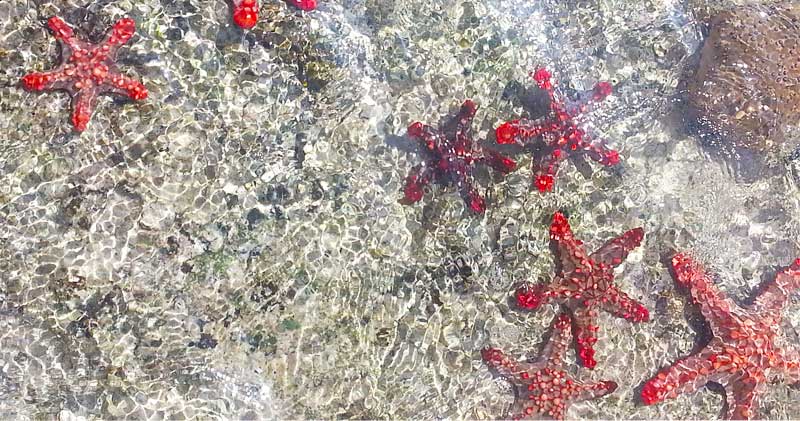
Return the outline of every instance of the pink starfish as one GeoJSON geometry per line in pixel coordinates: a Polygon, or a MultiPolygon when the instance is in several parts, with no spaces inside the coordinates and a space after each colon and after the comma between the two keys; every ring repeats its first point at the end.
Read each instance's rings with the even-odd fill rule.
{"type": "Polygon", "coordinates": [[[781,313],[790,293],[800,287],[800,259],[795,260],[791,266],[780,271],[773,282],[766,286],[751,305],[740,307],[719,291],[712,278],[701,265],[685,254],[677,254],[672,259],[673,274],[678,284],[688,288],[693,299],[710,325],[713,335],[711,341],[699,352],[683,359],[662,370],[645,384],[641,392],[642,401],[648,405],[686,393],[692,393],[709,382],[722,384],[726,394],[728,419],[751,419],[768,382],[782,377],[792,383],[800,382],[800,354],[795,350],[783,350],[776,341],[780,332],[781,313]]]}
{"type": "Polygon", "coordinates": [[[61,46],[61,63],[56,69],[42,73],[36,72],[24,76],[21,81],[24,88],[31,91],[65,90],[72,96],[72,123],[76,131],[84,131],[95,107],[97,95],[108,92],[126,96],[136,100],[144,100],[148,94],[146,87],[139,82],[121,73],[116,69],[115,58],[117,50],[131,38],[135,31],[135,23],[132,19],[126,18],[117,21],[101,43],[93,44],[75,38],[72,28],[58,17],[52,17],[46,22],[61,46]]]}
{"type": "Polygon", "coordinates": [[[516,291],[517,304],[523,309],[532,310],[550,301],[563,305],[570,310],[574,319],[578,357],[587,368],[594,368],[596,364],[593,345],[597,342],[596,333],[599,328],[596,320],[599,309],[633,322],[647,321],[650,313],[642,304],[632,299],[614,285],[614,270],[642,240],[644,233],[642,228],[633,229],[607,242],[591,255],[587,255],[581,241],[575,239],[566,217],[559,212],[555,212],[550,231],[551,246],[556,256],[556,275],[549,284],[525,285],[516,291]]]}
{"type": "Polygon", "coordinates": [[[617,387],[616,382],[608,381],[586,384],[573,379],[563,368],[565,352],[571,340],[570,319],[566,314],[560,314],[554,321],[552,335],[538,358],[533,362],[513,362],[500,350],[492,348],[482,350],[482,356],[488,365],[510,381],[514,387],[515,397],[510,416],[514,419],[540,419],[544,418],[563,419],[571,403],[599,398],[613,392],[617,387]]]}
{"type": "Polygon", "coordinates": [[[496,139],[498,143],[527,145],[534,143],[541,144],[545,147],[533,161],[534,184],[541,193],[552,190],[560,162],[577,152],[587,153],[592,159],[606,166],[612,166],[619,163],[619,154],[600,143],[591,141],[588,134],[579,127],[579,117],[588,110],[590,106],[605,99],[614,90],[609,82],[598,82],[594,88],[591,99],[584,103],[569,107],[555,93],[550,73],[544,68],[534,71],[533,77],[540,89],[546,91],[550,100],[550,116],[541,123],[523,119],[506,122],[496,128],[496,139]],[[537,141],[541,136],[541,142],[537,141]]]}
{"type": "MultiPolygon", "coordinates": [[[[259,5],[257,0],[232,0],[234,8],[233,17],[234,22],[243,29],[250,29],[255,26],[258,20],[259,5]]],[[[287,0],[288,3],[304,11],[310,11],[316,9],[317,5],[317,0],[287,0]]]]}
{"type": "Polygon", "coordinates": [[[471,124],[477,110],[476,103],[466,99],[457,115],[440,130],[416,121],[407,128],[408,136],[419,141],[427,153],[427,158],[425,163],[414,168],[406,180],[403,202],[407,204],[418,202],[423,197],[424,187],[434,181],[456,184],[459,188],[464,201],[471,210],[477,213],[483,213],[486,207],[484,198],[479,194],[473,183],[473,172],[476,163],[486,163],[503,174],[515,170],[514,162],[490,150],[483,151],[473,143],[471,124]]]}

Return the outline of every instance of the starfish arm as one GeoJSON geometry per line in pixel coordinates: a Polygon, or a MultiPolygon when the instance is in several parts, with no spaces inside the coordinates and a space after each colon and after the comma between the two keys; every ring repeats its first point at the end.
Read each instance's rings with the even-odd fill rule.
{"type": "Polygon", "coordinates": [[[442,145],[446,145],[448,142],[436,128],[419,122],[414,122],[407,128],[407,134],[410,138],[419,142],[428,152],[435,153],[439,153],[438,148],[442,145]]]}
{"type": "Polygon", "coordinates": [[[610,149],[602,143],[594,142],[586,147],[586,152],[590,158],[604,166],[612,166],[617,165],[620,161],[619,153],[616,150],[610,149]]]}
{"type": "Polygon", "coordinates": [[[103,91],[108,91],[137,100],[142,100],[147,98],[148,94],[147,88],[142,83],[116,71],[111,71],[102,85],[103,91]]]}
{"type": "Polygon", "coordinates": [[[584,266],[588,259],[580,241],[575,238],[568,221],[565,215],[560,212],[556,212],[553,216],[553,219],[550,230],[550,243],[555,255],[556,273],[571,273],[576,269],[584,266]]]}
{"type": "Polygon", "coordinates": [[[471,182],[468,177],[463,177],[458,183],[462,198],[467,206],[474,212],[482,215],[486,209],[486,204],[485,200],[471,182]]]}
{"type": "Polygon", "coordinates": [[[65,90],[71,93],[75,92],[71,76],[67,75],[62,67],[57,69],[45,72],[36,72],[28,74],[22,77],[21,82],[23,86],[26,90],[33,91],[65,90]]]}
{"type": "Polygon", "coordinates": [[[288,3],[304,11],[310,11],[314,10],[317,6],[317,0],[287,0],[288,3]]]}
{"type": "Polygon", "coordinates": [[[615,391],[618,386],[616,382],[612,381],[602,381],[600,382],[596,382],[584,384],[580,384],[576,389],[572,401],[575,402],[590,400],[605,396],[615,391]]]}
{"type": "Polygon", "coordinates": [[[62,44],[62,55],[66,63],[73,51],[82,51],[86,50],[86,43],[74,37],[74,31],[67,23],[57,16],[49,17],[47,24],[49,28],[53,33],[55,38],[62,44]]]}
{"type": "Polygon", "coordinates": [[[596,367],[596,360],[594,359],[595,351],[593,347],[597,340],[597,332],[599,328],[596,324],[597,314],[592,308],[581,307],[573,311],[574,321],[574,331],[576,339],[576,349],[578,358],[584,366],[590,369],[596,367]]]}
{"type": "Polygon", "coordinates": [[[739,322],[737,314],[738,306],[727,298],[725,294],[719,290],[711,277],[702,266],[687,254],[679,253],[672,257],[671,264],[676,282],[690,290],[693,300],[700,308],[701,312],[715,334],[722,335],[726,332],[737,329],[739,322]]]}
{"type": "Polygon", "coordinates": [[[783,357],[783,373],[787,380],[791,384],[800,384],[800,352],[793,350],[788,351],[790,352],[786,352],[787,355],[783,357]]]}
{"type": "Polygon", "coordinates": [[[760,397],[764,390],[764,383],[745,375],[732,381],[724,386],[727,404],[726,419],[752,419],[754,416],[754,410],[760,397]]]}
{"type": "Polygon", "coordinates": [[[626,232],[619,236],[608,241],[599,249],[590,255],[590,259],[598,263],[609,266],[615,267],[622,263],[631,251],[639,246],[644,236],[644,232],[642,228],[636,228],[626,232]]]}
{"type": "Polygon", "coordinates": [[[539,137],[543,134],[554,130],[554,126],[550,124],[539,124],[529,120],[523,119],[507,121],[495,129],[495,136],[497,144],[524,144],[535,138],[539,137]]]}
{"type": "Polygon", "coordinates": [[[623,318],[631,322],[649,321],[649,312],[645,306],[637,301],[631,298],[625,293],[612,286],[606,295],[608,299],[601,302],[601,308],[609,313],[618,317],[623,318]]]}
{"type": "Polygon", "coordinates": [[[467,98],[462,105],[459,111],[455,117],[456,121],[456,137],[457,139],[462,137],[471,138],[471,125],[477,111],[477,104],[473,101],[467,98]]]}
{"type": "Polygon", "coordinates": [[[707,383],[715,380],[711,374],[714,370],[709,358],[719,353],[714,351],[719,346],[710,344],[699,353],[694,354],[682,359],[663,369],[654,377],[645,383],[641,391],[642,402],[646,405],[651,405],[665,400],[674,398],[681,394],[691,393],[702,387],[707,383]]]}
{"type": "Polygon", "coordinates": [[[94,110],[96,104],[97,94],[96,88],[92,87],[92,88],[82,90],[72,97],[72,123],[75,129],[80,132],[85,130],[94,110]]]}
{"type": "Polygon", "coordinates": [[[532,160],[532,169],[534,186],[542,193],[553,190],[555,178],[559,165],[569,155],[562,149],[556,147],[532,160]]]}
{"type": "Polygon", "coordinates": [[[541,353],[541,358],[545,359],[547,366],[560,368],[563,367],[566,351],[571,341],[571,321],[568,315],[563,313],[556,316],[552,324],[552,328],[551,337],[545,345],[541,353]]]}
{"type": "Polygon", "coordinates": [[[507,174],[513,172],[516,168],[516,162],[512,159],[504,156],[497,152],[493,150],[485,150],[484,157],[480,160],[486,163],[495,170],[503,174],[507,174]]]}
{"type": "Polygon", "coordinates": [[[418,165],[412,169],[405,182],[403,202],[408,204],[417,202],[422,199],[424,192],[424,187],[428,185],[432,180],[433,172],[428,166],[418,165]]]}
{"type": "Polygon", "coordinates": [[[117,21],[108,32],[99,47],[99,48],[107,51],[106,55],[108,56],[113,57],[119,47],[129,41],[135,32],[135,21],[130,18],[124,18],[117,21]]]}
{"type": "Polygon", "coordinates": [[[789,267],[782,270],[776,275],[775,281],[770,283],[759,295],[755,300],[753,304],[754,309],[759,313],[766,315],[772,314],[779,317],[787,300],[792,292],[800,287],[800,259],[796,259],[789,267]]]}
{"type": "Polygon", "coordinates": [[[244,29],[249,29],[253,27],[257,24],[258,18],[259,6],[257,0],[232,0],[234,8],[233,11],[233,20],[238,26],[244,29]]]}

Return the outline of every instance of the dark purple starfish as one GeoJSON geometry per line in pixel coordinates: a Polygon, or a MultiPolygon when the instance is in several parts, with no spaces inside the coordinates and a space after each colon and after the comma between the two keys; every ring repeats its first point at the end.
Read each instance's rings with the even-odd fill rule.
{"type": "Polygon", "coordinates": [[[485,200],[474,186],[473,175],[476,164],[484,163],[505,174],[515,170],[516,163],[492,150],[483,150],[473,142],[471,124],[477,110],[476,104],[471,100],[466,100],[457,115],[440,129],[429,126],[419,122],[412,123],[408,128],[408,136],[420,142],[426,152],[425,162],[413,168],[406,180],[403,203],[409,204],[417,202],[423,198],[424,187],[434,181],[444,184],[455,184],[459,189],[462,197],[469,208],[476,213],[483,213],[486,208],[485,200]]]}

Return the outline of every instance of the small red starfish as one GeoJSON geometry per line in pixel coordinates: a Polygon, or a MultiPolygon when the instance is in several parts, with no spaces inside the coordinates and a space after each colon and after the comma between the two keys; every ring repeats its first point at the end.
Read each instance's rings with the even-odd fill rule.
{"type": "Polygon", "coordinates": [[[648,405],[686,393],[691,393],[712,381],[721,384],[726,392],[727,408],[726,419],[748,419],[753,417],[767,382],[783,377],[791,383],[800,382],[800,352],[781,349],[776,342],[780,331],[781,313],[790,293],[800,287],[800,259],[795,260],[790,267],[784,269],[776,275],[775,281],[766,286],[751,305],[740,307],[723,294],[703,267],[686,254],[677,254],[672,259],[673,274],[677,283],[689,289],[692,297],[711,327],[713,338],[701,351],[685,358],[660,371],[656,376],[645,384],[641,392],[642,401],[648,405]]]}
{"type": "Polygon", "coordinates": [[[609,82],[600,82],[593,88],[591,99],[581,104],[569,107],[555,93],[550,73],[544,68],[534,71],[533,77],[540,89],[546,91],[549,96],[550,117],[539,123],[523,119],[506,122],[496,128],[496,141],[501,144],[509,144],[516,143],[524,146],[533,143],[541,136],[544,148],[533,161],[534,184],[540,192],[551,191],[554,185],[554,179],[560,163],[576,152],[585,152],[594,160],[606,166],[612,166],[619,163],[619,154],[600,143],[591,141],[588,134],[578,126],[580,115],[586,112],[593,103],[602,101],[614,90],[609,82]]]}
{"type": "Polygon", "coordinates": [[[65,90],[72,96],[72,123],[76,131],[84,131],[95,107],[97,95],[108,92],[126,96],[136,100],[144,100],[148,94],[146,87],[138,81],[132,79],[118,71],[115,64],[116,51],[131,38],[135,31],[135,23],[132,19],[126,18],[117,21],[101,43],[93,44],[75,38],[72,28],[58,17],[52,17],[46,22],[56,38],[61,44],[61,63],[56,69],[42,73],[36,72],[24,76],[21,81],[24,88],[31,91],[65,90]]]}
{"type": "Polygon", "coordinates": [[[563,369],[565,352],[571,340],[570,319],[566,314],[560,314],[554,321],[552,335],[538,358],[533,362],[513,362],[501,350],[490,348],[482,351],[482,357],[489,366],[511,382],[514,388],[515,398],[511,411],[511,419],[539,419],[544,418],[563,419],[566,411],[572,403],[601,397],[611,393],[617,388],[617,383],[610,381],[586,384],[575,380],[563,369]]]}
{"type": "MultiPolygon", "coordinates": [[[[258,20],[259,5],[257,0],[232,0],[234,8],[233,17],[234,22],[243,29],[250,29],[255,26],[258,20]]],[[[316,9],[317,5],[317,0],[287,0],[288,3],[304,11],[310,11],[316,9]]]]}
{"type": "Polygon", "coordinates": [[[517,304],[523,309],[532,310],[550,301],[563,305],[571,311],[575,322],[575,331],[578,357],[587,368],[594,368],[596,364],[593,345],[597,342],[596,333],[599,328],[596,321],[598,309],[633,322],[647,321],[650,313],[642,304],[632,299],[614,285],[614,270],[642,240],[644,233],[642,228],[632,229],[609,241],[591,255],[586,254],[581,241],[575,239],[566,217],[559,212],[555,212],[550,231],[551,246],[556,256],[556,275],[549,284],[525,285],[516,291],[517,304]]]}
{"type": "Polygon", "coordinates": [[[466,99],[457,115],[440,130],[416,121],[407,128],[408,136],[419,141],[427,152],[427,158],[425,164],[414,167],[406,180],[403,202],[408,204],[418,202],[423,196],[424,187],[434,181],[446,183],[451,182],[457,185],[467,206],[476,213],[483,213],[486,207],[484,198],[479,194],[473,183],[473,171],[476,163],[486,163],[502,173],[509,173],[515,169],[515,163],[491,150],[482,150],[473,143],[471,124],[477,110],[476,103],[466,99]]]}

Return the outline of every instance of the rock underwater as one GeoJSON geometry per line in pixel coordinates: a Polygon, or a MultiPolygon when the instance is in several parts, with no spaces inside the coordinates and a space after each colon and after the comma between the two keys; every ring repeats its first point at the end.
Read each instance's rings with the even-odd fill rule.
{"type": "Polygon", "coordinates": [[[788,1],[764,5],[745,5],[716,12],[706,19],[709,24],[709,33],[700,51],[698,64],[688,71],[683,82],[687,105],[685,117],[690,130],[696,132],[706,144],[732,146],[760,152],[773,150],[786,140],[786,126],[796,124],[800,119],[800,19],[800,5],[788,1]]]}

